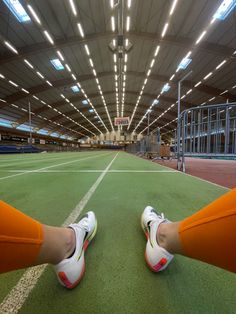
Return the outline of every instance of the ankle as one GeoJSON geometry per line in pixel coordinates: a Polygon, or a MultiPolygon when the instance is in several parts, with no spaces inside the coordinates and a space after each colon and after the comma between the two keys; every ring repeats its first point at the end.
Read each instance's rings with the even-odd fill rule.
{"type": "Polygon", "coordinates": [[[182,250],[178,232],[179,226],[179,222],[175,222],[171,223],[161,223],[157,231],[157,240],[158,244],[172,254],[177,253],[182,253],[182,250]]]}
{"type": "Polygon", "coordinates": [[[66,238],[65,246],[65,250],[64,259],[70,257],[73,253],[75,251],[76,241],[75,233],[73,229],[71,228],[65,228],[65,240],[66,238]]]}

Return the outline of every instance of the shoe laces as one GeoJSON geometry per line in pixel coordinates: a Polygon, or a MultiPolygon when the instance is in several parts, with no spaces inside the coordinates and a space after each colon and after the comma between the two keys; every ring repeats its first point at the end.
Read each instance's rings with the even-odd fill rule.
{"type": "Polygon", "coordinates": [[[88,219],[87,218],[83,218],[79,223],[79,225],[78,223],[79,227],[87,232],[91,231],[90,230],[88,222],[88,219]]]}

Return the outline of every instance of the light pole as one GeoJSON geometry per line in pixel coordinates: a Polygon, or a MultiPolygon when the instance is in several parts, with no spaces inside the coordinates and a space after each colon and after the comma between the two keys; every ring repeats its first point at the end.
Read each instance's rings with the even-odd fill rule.
{"type": "MultiPolygon", "coordinates": [[[[181,111],[180,113],[181,107],[181,83],[194,71],[190,71],[179,81],[178,82],[178,114],[177,119],[178,117],[177,132],[177,169],[180,170],[181,170],[181,166],[180,151],[180,137],[181,133],[180,128],[181,128],[180,117],[181,111]]],[[[185,169],[182,170],[185,172],[185,169]]],[[[182,141],[184,140],[182,137],[182,141]]]]}

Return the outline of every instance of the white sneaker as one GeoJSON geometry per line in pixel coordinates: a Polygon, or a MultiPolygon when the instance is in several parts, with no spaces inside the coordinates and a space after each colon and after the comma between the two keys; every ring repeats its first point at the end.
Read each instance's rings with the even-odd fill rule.
{"type": "Polygon", "coordinates": [[[147,206],[144,211],[141,217],[141,225],[146,236],[147,240],[145,255],[145,257],[147,264],[152,271],[157,272],[164,270],[168,265],[171,261],[175,255],[170,254],[167,250],[159,246],[156,239],[157,233],[158,228],[161,223],[165,223],[170,222],[166,219],[165,219],[163,214],[158,214],[152,206],[147,206]]]}
{"type": "Polygon", "coordinates": [[[83,276],[85,271],[85,262],[84,253],[93,237],[95,236],[97,228],[97,221],[95,215],[91,210],[83,216],[78,223],[72,224],[68,226],[73,229],[75,233],[76,239],[76,247],[74,252],[72,256],[68,258],[61,261],[61,262],[54,266],[59,282],[64,286],[69,289],[73,288],[79,283],[83,276]]]}

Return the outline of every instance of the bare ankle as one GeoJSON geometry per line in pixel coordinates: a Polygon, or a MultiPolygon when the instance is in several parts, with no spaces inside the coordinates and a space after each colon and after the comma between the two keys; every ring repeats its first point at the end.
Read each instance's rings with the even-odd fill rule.
{"type": "Polygon", "coordinates": [[[172,254],[177,253],[181,254],[182,252],[178,231],[179,226],[179,222],[176,222],[172,223],[161,223],[157,231],[157,241],[160,246],[164,248],[170,253],[172,254]]]}

